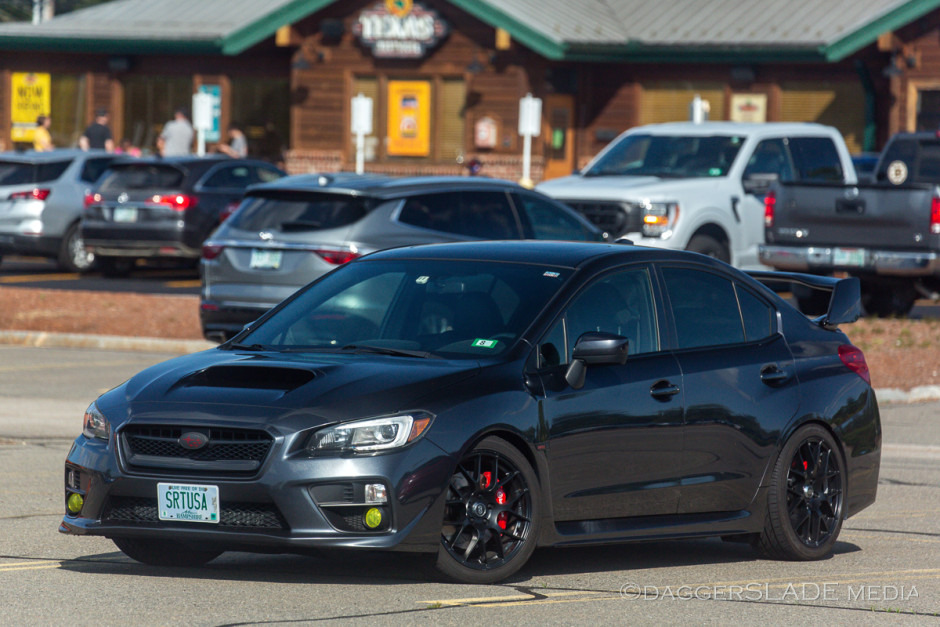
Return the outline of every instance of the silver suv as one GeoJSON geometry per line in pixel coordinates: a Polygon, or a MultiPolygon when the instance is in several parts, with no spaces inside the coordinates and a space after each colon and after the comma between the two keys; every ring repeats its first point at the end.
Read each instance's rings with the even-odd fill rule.
{"type": "Polygon", "coordinates": [[[54,258],[63,269],[72,272],[86,271],[92,265],[93,257],[85,249],[79,228],[86,194],[107,167],[118,156],[99,151],[84,152],[79,150],[66,149],[47,152],[0,153],[0,260],[4,254],[24,254],[54,258]]]}
{"type": "Polygon", "coordinates": [[[539,239],[602,241],[606,236],[573,210],[545,196],[504,180],[454,177],[390,178],[341,173],[333,175],[301,175],[250,188],[238,210],[204,243],[201,265],[202,283],[200,317],[206,339],[224,341],[304,285],[350,260],[377,250],[406,245],[455,241],[539,239]]]}

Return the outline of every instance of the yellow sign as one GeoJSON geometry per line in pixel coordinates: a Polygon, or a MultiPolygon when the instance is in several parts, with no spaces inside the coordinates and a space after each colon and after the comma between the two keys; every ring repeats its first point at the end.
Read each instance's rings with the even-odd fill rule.
{"type": "Polygon", "coordinates": [[[38,115],[49,115],[51,107],[51,79],[49,73],[12,73],[11,78],[11,141],[16,142],[32,142],[38,115]]]}
{"type": "Polygon", "coordinates": [[[430,152],[430,113],[431,87],[428,81],[388,81],[388,106],[387,129],[388,140],[387,153],[392,156],[428,156],[430,152]]]}
{"type": "Polygon", "coordinates": [[[413,0],[385,0],[386,9],[390,14],[402,19],[409,14],[413,7],[413,0]]]}

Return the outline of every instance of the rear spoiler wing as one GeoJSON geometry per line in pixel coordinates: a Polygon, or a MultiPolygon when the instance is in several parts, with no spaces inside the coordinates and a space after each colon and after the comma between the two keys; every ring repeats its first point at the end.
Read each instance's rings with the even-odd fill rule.
{"type": "Polygon", "coordinates": [[[827,328],[834,328],[843,323],[851,323],[857,321],[861,313],[860,288],[860,282],[857,277],[839,278],[799,273],[764,271],[747,271],[748,275],[772,289],[774,284],[795,284],[818,290],[822,290],[831,292],[827,310],[825,314],[814,319],[815,323],[827,328]]]}

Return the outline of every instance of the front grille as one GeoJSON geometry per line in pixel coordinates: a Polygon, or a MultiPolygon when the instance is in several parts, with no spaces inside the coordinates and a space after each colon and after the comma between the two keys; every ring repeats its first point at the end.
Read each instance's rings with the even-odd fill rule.
{"type": "MultiPolygon", "coordinates": [[[[246,528],[286,530],[288,526],[275,505],[267,503],[227,503],[220,508],[220,520],[217,526],[227,528],[246,528]]],[[[111,497],[102,517],[103,522],[132,523],[159,523],[156,499],[129,497],[111,497]]]]}
{"type": "Polygon", "coordinates": [[[128,465],[132,467],[165,469],[187,471],[200,470],[241,474],[257,472],[273,445],[273,437],[265,431],[245,429],[184,427],[149,425],[131,425],[120,434],[128,465]],[[194,450],[184,448],[179,442],[182,434],[193,431],[208,436],[208,442],[204,447],[194,450]]]}
{"type": "Polygon", "coordinates": [[[623,234],[642,231],[642,207],[636,203],[623,202],[572,200],[561,200],[580,213],[601,230],[608,232],[613,237],[617,237],[623,234]]]}

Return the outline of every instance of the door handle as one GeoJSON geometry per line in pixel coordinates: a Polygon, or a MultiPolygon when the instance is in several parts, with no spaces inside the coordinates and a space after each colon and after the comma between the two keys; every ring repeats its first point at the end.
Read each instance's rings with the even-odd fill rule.
{"type": "Polygon", "coordinates": [[[770,364],[761,368],[760,375],[762,381],[768,385],[779,385],[789,379],[789,374],[783,370],[776,364],[770,364]]]}
{"type": "Polygon", "coordinates": [[[679,393],[679,387],[666,380],[660,380],[651,386],[650,393],[653,398],[664,401],[669,399],[679,393]]]}

